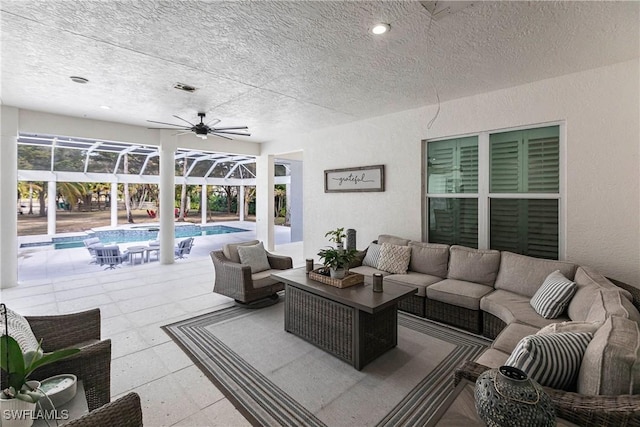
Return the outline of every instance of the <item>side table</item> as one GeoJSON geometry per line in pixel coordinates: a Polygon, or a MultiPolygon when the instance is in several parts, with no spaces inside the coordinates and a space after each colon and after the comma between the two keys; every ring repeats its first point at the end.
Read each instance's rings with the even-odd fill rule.
{"type": "Polygon", "coordinates": [[[140,264],[141,264],[145,261],[144,256],[145,258],[145,253],[148,248],[149,247],[143,246],[132,246],[128,248],[127,249],[130,258],[130,262],[131,266],[136,264],[135,259],[136,255],[140,255],[140,264]]]}

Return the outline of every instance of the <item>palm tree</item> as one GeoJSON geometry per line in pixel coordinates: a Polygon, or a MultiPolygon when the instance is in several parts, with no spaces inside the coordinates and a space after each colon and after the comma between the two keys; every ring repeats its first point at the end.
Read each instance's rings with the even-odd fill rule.
{"type": "MultiPolygon", "coordinates": [[[[124,199],[127,218],[128,223],[134,223],[131,208],[131,202],[129,192],[129,187],[128,183],[123,184],[124,188],[123,195],[124,199]]],[[[128,154],[125,154],[123,161],[124,175],[128,174],[128,154]]]]}
{"type": "Polygon", "coordinates": [[[183,163],[183,176],[185,180],[182,185],[181,190],[180,207],[178,221],[185,221],[186,206],[187,196],[187,187],[186,180],[188,169],[188,158],[185,156],[183,163]]]}

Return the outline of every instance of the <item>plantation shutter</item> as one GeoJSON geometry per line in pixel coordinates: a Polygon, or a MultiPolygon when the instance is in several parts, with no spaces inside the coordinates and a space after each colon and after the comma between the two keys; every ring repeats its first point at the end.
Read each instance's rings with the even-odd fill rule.
{"type": "Polygon", "coordinates": [[[428,192],[436,194],[451,193],[453,190],[452,171],[455,165],[455,152],[456,148],[455,141],[436,141],[428,144],[428,192]]]}
{"type": "Polygon", "coordinates": [[[477,137],[467,137],[448,140],[429,142],[428,146],[428,193],[433,194],[458,193],[478,193],[478,148],[477,137]]]}
{"type": "Polygon", "coordinates": [[[476,198],[430,198],[429,203],[430,223],[429,242],[434,243],[455,244],[478,248],[478,202],[476,198]]]}
{"type": "Polygon", "coordinates": [[[490,247],[494,249],[505,250],[527,255],[558,259],[558,199],[526,199],[526,193],[540,193],[559,194],[559,127],[552,127],[496,134],[490,135],[490,192],[493,193],[490,202],[490,247]],[[500,198],[500,193],[523,194],[523,199],[500,198]]]}

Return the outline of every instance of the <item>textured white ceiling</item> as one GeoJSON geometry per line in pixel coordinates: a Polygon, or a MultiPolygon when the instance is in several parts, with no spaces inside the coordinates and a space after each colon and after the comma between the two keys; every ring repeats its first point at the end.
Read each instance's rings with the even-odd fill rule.
{"type": "Polygon", "coordinates": [[[197,111],[205,111],[210,119],[221,118],[219,126],[248,125],[253,136],[247,140],[262,142],[287,133],[311,130],[435,103],[437,89],[441,100],[453,99],[637,58],[639,54],[640,2],[480,2],[434,21],[418,1],[306,1],[284,2],[260,1],[6,1],[0,2],[1,15],[1,102],[21,108],[147,126],[147,119],[179,123],[173,113],[195,122],[197,111]],[[375,22],[391,23],[391,32],[381,37],[367,32],[375,22]],[[199,87],[192,95],[172,88],[177,81],[199,87]],[[91,83],[82,86],[68,80],[71,75],[86,77],[91,83]]]}

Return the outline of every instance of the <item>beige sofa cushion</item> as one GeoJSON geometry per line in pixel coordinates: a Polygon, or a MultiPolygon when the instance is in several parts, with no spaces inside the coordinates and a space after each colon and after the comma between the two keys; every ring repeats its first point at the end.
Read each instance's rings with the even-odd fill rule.
{"type": "Polygon", "coordinates": [[[409,271],[405,274],[393,274],[385,276],[384,283],[392,283],[411,286],[418,289],[416,296],[426,297],[426,287],[442,280],[440,277],[409,271]]]}
{"type": "Polygon", "coordinates": [[[480,299],[485,295],[493,291],[493,287],[465,281],[452,279],[445,279],[427,287],[426,294],[429,299],[473,310],[479,310],[480,304],[480,299]]]}
{"type": "Polygon", "coordinates": [[[527,336],[535,334],[539,329],[539,328],[529,325],[518,323],[511,323],[501,331],[499,335],[496,338],[491,347],[506,353],[511,354],[521,339],[527,336]]]}
{"type": "Polygon", "coordinates": [[[447,278],[473,282],[489,286],[493,286],[500,263],[500,252],[495,250],[480,250],[456,245],[450,247],[450,253],[449,268],[447,278]]]}
{"type": "Polygon", "coordinates": [[[577,321],[568,321],[564,322],[554,323],[544,327],[537,332],[536,333],[537,335],[541,335],[553,333],[570,332],[584,332],[593,334],[602,326],[603,322],[593,321],[595,322],[577,321]]]}
{"type": "Polygon", "coordinates": [[[566,316],[562,316],[556,319],[544,319],[541,315],[537,314],[529,302],[529,298],[515,293],[503,290],[497,290],[483,297],[480,302],[480,309],[497,317],[507,324],[518,322],[541,328],[549,324],[569,320],[566,316]]]}
{"type": "Polygon", "coordinates": [[[449,251],[450,249],[449,245],[427,243],[410,241],[409,246],[411,249],[411,258],[408,270],[445,278],[448,271],[449,251]]]}
{"type": "Polygon", "coordinates": [[[625,297],[633,302],[633,298],[630,292],[617,286],[597,271],[587,266],[579,266],[576,271],[574,281],[579,285],[583,284],[586,285],[595,285],[609,289],[615,289],[620,291],[625,297]]]}
{"type": "Polygon", "coordinates": [[[611,395],[634,394],[640,393],[640,329],[638,323],[621,317],[611,316],[595,334],[583,357],[577,384],[578,393],[589,395],[611,395]]]}
{"type": "Polygon", "coordinates": [[[506,362],[510,355],[510,354],[501,351],[493,348],[489,348],[476,359],[476,363],[486,366],[490,368],[498,368],[501,366],[505,365],[506,362]]]}
{"type": "Polygon", "coordinates": [[[575,273],[576,265],[570,262],[549,260],[520,255],[511,252],[503,251],[498,274],[495,283],[495,288],[509,291],[529,297],[532,297],[541,286],[549,274],[558,269],[567,279],[573,280],[575,273]]]}
{"type": "Polygon", "coordinates": [[[240,263],[240,259],[237,248],[239,246],[252,246],[258,244],[259,242],[257,239],[252,241],[245,242],[239,243],[225,244],[222,249],[224,256],[228,259],[236,263],[240,263]]]}
{"type": "Polygon", "coordinates": [[[613,316],[627,318],[640,323],[640,314],[633,304],[617,290],[613,289],[602,289],[593,295],[592,304],[585,321],[595,321],[604,322],[608,317],[613,316]]]}
{"type": "Polygon", "coordinates": [[[395,245],[403,246],[407,246],[408,245],[410,240],[395,236],[391,235],[381,234],[383,235],[379,235],[377,242],[378,244],[382,245],[383,243],[387,243],[395,245]]]}

